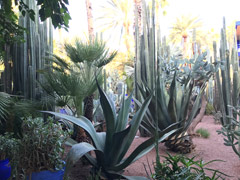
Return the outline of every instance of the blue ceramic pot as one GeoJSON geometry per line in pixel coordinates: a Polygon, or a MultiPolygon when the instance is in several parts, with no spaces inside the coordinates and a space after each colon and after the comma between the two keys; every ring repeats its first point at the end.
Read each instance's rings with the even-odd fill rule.
{"type": "Polygon", "coordinates": [[[1,160],[0,163],[0,180],[7,180],[11,175],[11,167],[8,159],[4,159],[6,160],[1,160]]]}
{"type": "MultiPolygon", "coordinates": [[[[64,173],[65,169],[62,169],[58,171],[51,171],[47,170],[38,172],[33,172],[31,175],[31,180],[63,180],[64,173]]],[[[29,177],[26,178],[29,180],[29,177]]]]}

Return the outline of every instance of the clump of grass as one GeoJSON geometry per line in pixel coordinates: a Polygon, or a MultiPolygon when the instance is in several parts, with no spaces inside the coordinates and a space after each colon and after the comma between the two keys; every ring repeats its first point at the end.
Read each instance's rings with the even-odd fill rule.
{"type": "Polygon", "coordinates": [[[207,115],[213,115],[214,114],[215,110],[212,104],[208,103],[207,102],[205,113],[207,115]]]}
{"type": "Polygon", "coordinates": [[[200,129],[197,129],[196,133],[198,133],[201,137],[205,138],[209,138],[210,134],[207,129],[202,128],[198,128],[200,129]]]}

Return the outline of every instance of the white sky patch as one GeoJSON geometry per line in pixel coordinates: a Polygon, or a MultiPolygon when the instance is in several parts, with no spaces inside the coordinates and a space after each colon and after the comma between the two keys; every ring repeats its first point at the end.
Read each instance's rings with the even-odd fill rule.
{"type": "MultiPolygon", "coordinates": [[[[240,20],[240,0],[169,0],[169,5],[166,9],[167,15],[161,18],[161,27],[162,35],[167,35],[170,29],[169,29],[177,17],[183,14],[190,14],[193,16],[198,16],[202,20],[204,24],[204,28],[208,29],[215,28],[216,32],[220,32],[220,28],[222,27],[222,19],[224,15],[226,19],[226,25],[230,25],[234,20],[240,20]]],[[[87,21],[85,0],[70,0],[70,4],[69,8],[70,14],[72,18],[69,25],[70,25],[69,32],[67,33],[63,31],[62,36],[63,37],[71,38],[75,36],[82,37],[86,37],[87,31],[87,21]]],[[[102,4],[105,0],[91,0],[93,6],[93,14],[96,13],[95,9],[102,4]]],[[[55,39],[59,39],[58,32],[55,32],[55,39]]]]}

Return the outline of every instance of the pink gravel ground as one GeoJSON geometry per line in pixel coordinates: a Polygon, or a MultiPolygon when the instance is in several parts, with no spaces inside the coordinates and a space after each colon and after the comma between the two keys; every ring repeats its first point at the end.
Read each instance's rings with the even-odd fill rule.
{"type": "MultiPolygon", "coordinates": [[[[217,134],[217,130],[221,129],[221,124],[215,124],[212,116],[204,116],[203,120],[198,125],[195,130],[199,128],[203,128],[207,129],[210,133],[210,138],[206,139],[199,137],[193,137],[193,141],[196,147],[190,154],[187,154],[188,157],[196,156],[201,159],[205,162],[218,159],[225,161],[226,162],[216,162],[212,163],[207,167],[211,168],[216,169],[229,175],[233,177],[227,177],[226,180],[236,180],[240,179],[240,160],[236,154],[233,151],[231,147],[228,147],[223,144],[223,136],[217,134]]],[[[155,160],[156,154],[154,148],[146,155],[128,167],[125,172],[125,175],[136,176],[146,176],[146,172],[143,164],[147,165],[147,159],[151,165],[155,160]]],[[[144,142],[148,138],[136,137],[129,151],[133,151],[140,143],[144,142]]],[[[166,155],[166,151],[167,152],[174,154],[167,150],[167,148],[163,144],[159,144],[159,156],[166,155]]]]}

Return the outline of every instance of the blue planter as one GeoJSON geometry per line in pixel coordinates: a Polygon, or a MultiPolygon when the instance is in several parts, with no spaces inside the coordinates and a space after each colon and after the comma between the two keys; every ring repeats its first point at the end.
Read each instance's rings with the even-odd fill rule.
{"type": "Polygon", "coordinates": [[[9,160],[7,159],[3,160],[1,160],[0,163],[0,180],[7,180],[11,175],[11,165],[10,167],[9,160]]]}
{"type": "MultiPolygon", "coordinates": [[[[64,172],[65,169],[61,169],[63,170],[55,171],[54,172],[52,171],[47,170],[38,172],[33,172],[31,175],[31,180],[63,180],[64,172]]],[[[27,180],[29,180],[29,177],[27,177],[27,180]]]]}

